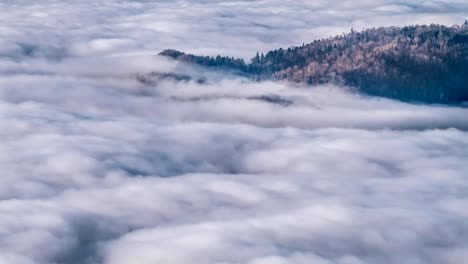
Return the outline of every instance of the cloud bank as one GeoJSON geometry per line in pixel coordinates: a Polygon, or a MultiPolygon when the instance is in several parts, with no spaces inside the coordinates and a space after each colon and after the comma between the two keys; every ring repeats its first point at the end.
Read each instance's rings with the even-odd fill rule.
{"type": "Polygon", "coordinates": [[[29,264],[228,263],[271,264],[332,263],[347,264],[370,263],[462,263],[468,256],[468,109],[458,106],[416,105],[359,95],[345,87],[322,86],[310,87],[270,82],[254,83],[240,78],[211,73],[150,55],[168,46],[208,54],[222,53],[249,57],[252,51],[292,45],[348,29],[397,23],[459,23],[468,8],[463,1],[428,1],[413,5],[396,1],[186,1],[107,1],[17,1],[0,3],[0,169],[0,263],[29,264]],[[136,75],[154,71],[207,77],[208,82],[163,80],[151,85],[138,82],[136,75]]]}

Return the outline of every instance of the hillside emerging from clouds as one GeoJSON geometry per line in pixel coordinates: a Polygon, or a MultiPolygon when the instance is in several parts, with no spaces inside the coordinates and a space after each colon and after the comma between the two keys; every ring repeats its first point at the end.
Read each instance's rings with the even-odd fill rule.
{"type": "Polygon", "coordinates": [[[232,71],[249,77],[255,80],[286,80],[316,85],[317,84],[331,83],[355,87],[360,91],[371,95],[382,96],[407,101],[415,101],[433,103],[456,103],[468,100],[468,22],[463,25],[449,27],[441,25],[373,28],[358,32],[352,30],[348,33],[326,39],[316,40],[312,43],[285,49],[281,48],[264,54],[258,54],[248,64],[242,59],[218,56],[214,57],[193,55],[174,50],[166,50],[158,54],[182,61],[217,69],[232,71]]]}
{"type": "Polygon", "coordinates": [[[467,33],[464,26],[450,27],[468,19],[468,0],[435,0],[413,1],[391,0],[173,0],[2,0],[0,10],[0,264],[454,264],[468,264],[468,104],[430,104],[405,102],[353,91],[352,85],[370,93],[411,100],[425,98],[431,102],[448,102],[465,99],[467,33]],[[444,26],[403,27],[411,24],[444,26]]]}

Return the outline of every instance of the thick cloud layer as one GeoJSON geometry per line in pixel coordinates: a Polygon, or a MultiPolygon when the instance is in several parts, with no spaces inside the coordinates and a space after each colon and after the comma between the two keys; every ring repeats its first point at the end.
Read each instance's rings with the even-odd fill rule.
{"type": "Polygon", "coordinates": [[[91,77],[81,61],[65,63],[68,73],[64,74],[49,64],[46,73],[4,75],[1,81],[1,163],[3,174],[0,180],[0,235],[1,261],[8,263],[135,263],[243,263],[397,263],[403,258],[409,263],[458,263],[466,257],[468,226],[467,204],[468,138],[467,108],[413,105],[383,99],[362,97],[337,87],[298,87],[276,83],[252,83],[234,79],[215,80],[208,83],[162,81],[156,86],[146,86],[129,77],[118,78],[105,72],[91,77]]]}
{"type": "Polygon", "coordinates": [[[369,263],[463,263],[468,256],[468,110],[458,106],[413,105],[380,98],[363,97],[344,87],[311,87],[271,82],[253,83],[240,78],[212,73],[148,55],[160,49],[172,47],[210,54],[220,52],[247,57],[253,50],[294,44],[348,28],[411,22],[458,23],[468,6],[462,1],[428,1],[415,5],[393,1],[324,2],[296,1],[78,1],[24,1],[4,2],[0,4],[0,169],[0,263],[23,264],[234,263],[264,264],[291,263],[333,263],[346,264],[369,263]],[[143,84],[135,76],[152,71],[205,77],[207,82],[166,80],[143,84]]]}

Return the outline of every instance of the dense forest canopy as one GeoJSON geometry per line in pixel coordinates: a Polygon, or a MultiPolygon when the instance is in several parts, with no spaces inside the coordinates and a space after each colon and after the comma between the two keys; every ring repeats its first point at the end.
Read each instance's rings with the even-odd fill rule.
{"type": "Polygon", "coordinates": [[[348,33],[326,39],[316,40],[311,43],[285,49],[281,48],[265,53],[257,53],[248,63],[241,59],[218,56],[214,57],[193,55],[174,50],[165,50],[159,54],[171,57],[175,59],[216,69],[229,70],[248,76],[256,80],[275,79],[313,84],[332,83],[355,87],[368,94],[393,98],[406,101],[417,101],[433,103],[453,103],[468,101],[468,21],[463,24],[450,27],[439,25],[421,25],[401,27],[381,27],[359,31],[352,30],[348,33]]]}

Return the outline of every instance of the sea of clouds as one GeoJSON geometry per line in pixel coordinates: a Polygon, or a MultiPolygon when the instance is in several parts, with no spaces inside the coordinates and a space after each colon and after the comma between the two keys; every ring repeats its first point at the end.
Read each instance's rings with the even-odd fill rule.
{"type": "Polygon", "coordinates": [[[411,4],[394,0],[370,1],[227,1],[213,0],[179,1],[84,0],[80,1],[39,0],[0,1],[0,264],[152,264],[156,263],[247,264],[389,264],[464,263],[468,257],[468,112],[467,107],[411,104],[356,94],[349,88],[326,85],[317,87],[275,82],[254,82],[238,77],[208,72],[153,55],[166,47],[212,55],[219,53],[247,58],[256,52],[308,42],[354,28],[421,23],[461,24],[468,13],[468,4],[463,1],[423,1],[411,4]],[[136,75],[157,72],[203,77],[207,82],[168,79],[145,83],[137,81],[136,75]]]}

